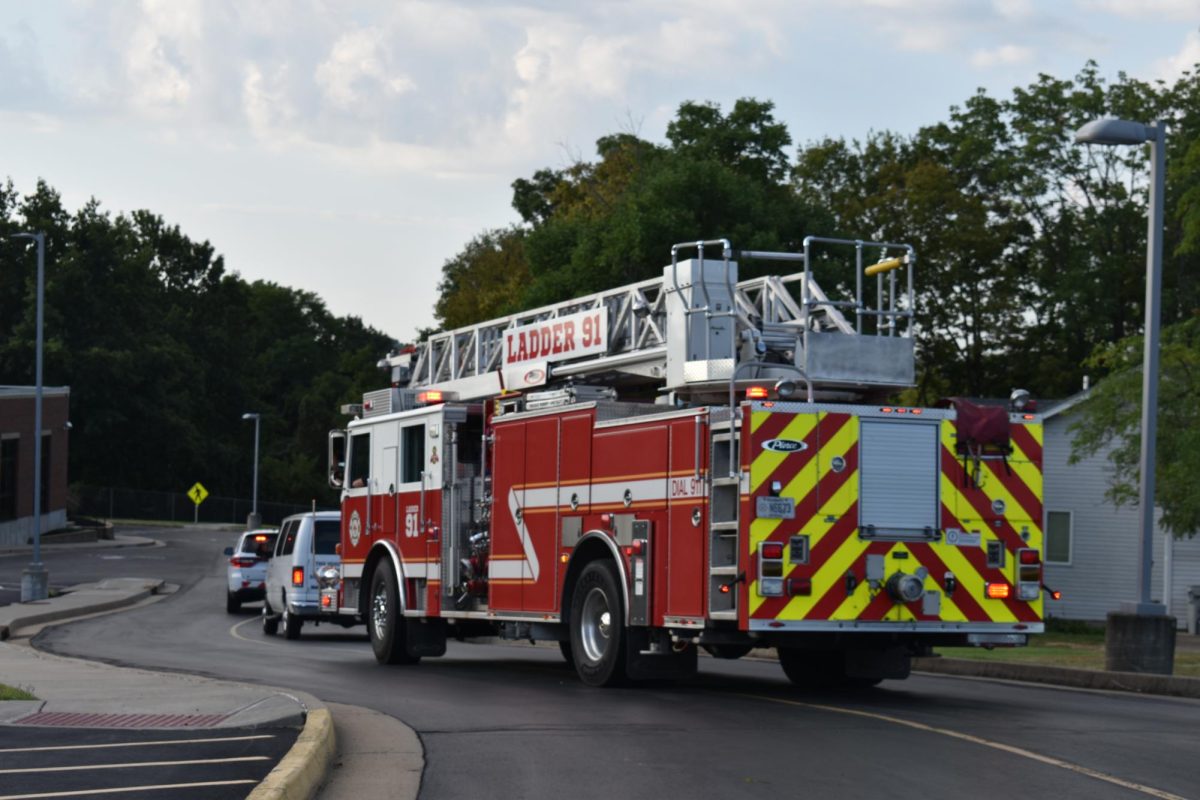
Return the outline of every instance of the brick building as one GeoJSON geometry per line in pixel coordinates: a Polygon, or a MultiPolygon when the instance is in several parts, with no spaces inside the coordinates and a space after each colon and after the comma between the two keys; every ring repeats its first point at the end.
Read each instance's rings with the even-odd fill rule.
{"type": "MultiPolygon", "coordinates": [[[[35,455],[34,450],[35,388],[28,386],[0,386],[0,547],[26,544],[34,533],[33,507],[34,469],[35,455]]],[[[43,400],[41,440],[43,444],[41,493],[42,533],[66,526],[68,437],[69,431],[69,387],[43,387],[43,400]]]]}

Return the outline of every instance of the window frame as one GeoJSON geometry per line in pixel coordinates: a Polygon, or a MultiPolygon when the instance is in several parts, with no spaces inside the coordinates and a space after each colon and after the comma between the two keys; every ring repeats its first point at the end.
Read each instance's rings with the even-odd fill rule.
{"type": "Polygon", "coordinates": [[[1047,509],[1044,524],[1043,560],[1045,564],[1057,566],[1071,566],[1073,562],[1074,549],[1073,545],[1074,531],[1074,514],[1073,510],[1047,509]],[[1051,535],[1050,522],[1051,514],[1065,514],[1067,518],[1066,536],[1067,540],[1067,560],[1050,560],[1050,544],[1049,540],[1051,535]]]}

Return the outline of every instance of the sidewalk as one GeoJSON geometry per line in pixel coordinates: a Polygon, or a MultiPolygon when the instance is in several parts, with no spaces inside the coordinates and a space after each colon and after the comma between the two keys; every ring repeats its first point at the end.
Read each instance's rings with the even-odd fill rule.
{"type": "Polygon", "coordinates": [[[320,798],[338,800],[362,797],[367,792],[406,800],[417,797],[423,765],[423,751],[414,731],[393,718],[364,708],[336,705],[337,720],[326,705],[308,693],[180,674],[119,667],[40,652],[29,645],[27,637],[37,634],[43,624],[137,604],[164,588],[160,580],[114,579],[74,587],[69,593],[48,600],[0,607],[0,646],[0,682],[31,692],[38,701],[0,701],[0,725],[112,727],[143,729],[214,729],[236,727],[298,727],[302,729],[293,747],[249,796],[253,800],[320,798]]]}

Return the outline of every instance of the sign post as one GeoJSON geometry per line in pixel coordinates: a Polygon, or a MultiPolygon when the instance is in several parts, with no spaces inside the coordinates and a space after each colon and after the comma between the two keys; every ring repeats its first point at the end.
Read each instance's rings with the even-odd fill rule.
{"type": "Polygon", "coordinates": [[[205,487],[199,482],[197,482],[188,490],[187,494],[195,504],[194,523],[198,523],[198,510],[201,503],[208,497],[209,493],[205,487]]]}

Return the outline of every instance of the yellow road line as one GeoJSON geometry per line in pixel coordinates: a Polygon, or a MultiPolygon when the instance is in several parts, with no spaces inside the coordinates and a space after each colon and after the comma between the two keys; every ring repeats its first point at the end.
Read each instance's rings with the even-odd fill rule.
{"type": "Polygon", "coordinates": [[[1127,780],[1083,766],[1014,746],[964,733],[874,712],[744,693],[733,693],[747,698],[878,720],[979,745],[1093,778],[1163,800],[1188,800],[1182,796],[1127,780]]]}

